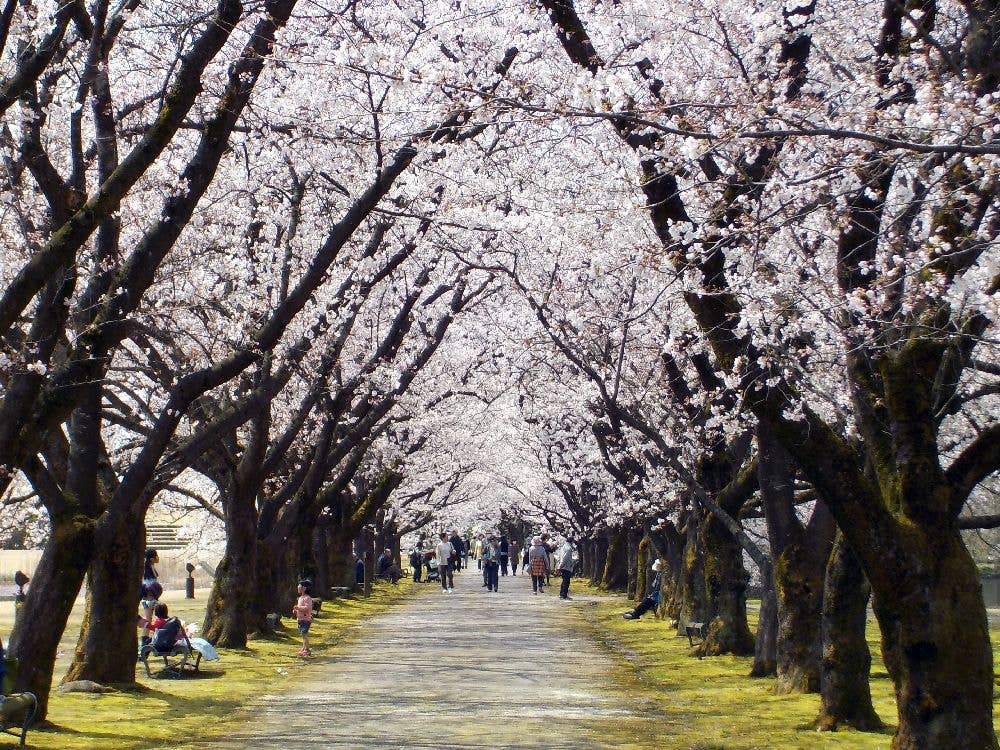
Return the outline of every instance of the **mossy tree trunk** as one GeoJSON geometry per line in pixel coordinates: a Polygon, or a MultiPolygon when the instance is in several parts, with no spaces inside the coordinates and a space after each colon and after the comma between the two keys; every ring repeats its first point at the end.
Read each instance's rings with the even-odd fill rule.
{"type": "Polygon", "coordinates": [[[881,729],[882,724],[873,707],[870,688],[870,673],[871,657],[866,638],[867,610],[870,588],[859,563],[842,534],[838,532],[827,567],[824,591],[823,618],[823,648],[821,686],[821,709],[816,724],[819,730],[834,730],[846,725],[861,731],[875,731],[881,729]]]}
{"type": "Polygon", "coordinates": [[[329,567],[329,577],[330,585],[340,587],[344,586],[353,588],[355,584],[354,553],[353,534],[347,532],[339,527],[332,527],[328,529],[328,538],[327,543],[329,567]]]}
{"type": "Polygon", "coordinates": [[[626,591],[627,585],[628,567],[627,563],[628,543],[628,534],[626,530],[621,528],[615,528],[607,530],[608,545],[601,580],[601,587],[612,591],[626,591]]]}
{"type": "Polygon", "coordinates": [[[271,540],[257,538],[256,543],[256,550],[254,572],[249,599],[248,624],[248,632],[255,632],[264,635],[272,635],[273,631],[267,620],[267,615],[274,612],[286,618],[290,614],[281,609],[278,588],[283,577],[283,558],[280,547],[271,540]]]}
{"type": "Polygon", "coordinates": [[[629,527],[626,533],[626,565],[627,569],[626,584],[626,595],[629,600],[642,599],[641,590],[637,590],[638,568],[638,548],[643,538],[642,532],[639,528],[629,527]]]}
{"type": "Polygon", "coordinates": [[[702,540],[703,511],[692,509],[689,514],[685,527],[685,542],[681,567],[676,594],[678,615],[677,619],[678,633],[684,634],[686,624],[690,622],[705,622],[709,619],[704,566],[704,547],[702,540]]]}
{"type": "Polygon", "coordinates": [[[91,564],[87,578],[88,585],[84,619],[72,663],[63,681],[90,680],[103,684],[134,685],[138,644],[136,622],[139,593],[142,578],[145,541],[145,504],[135,509],[107,539],[99,525],[96,538],[101,552],[91,564]]]}
{"type": "MultiPolygon", "coordinates": [[[[661,610],[667,617],[680,620],[680,593],[685,547],[685,535],[670,521],[666,521],[649,532],[648,537],[655,554],[662,562],[661,610]]],[[[683,529],[683,522],[689,516],[683,512],[681,516],[683,529]]]]}
{"type": "Polygon", "coordinates": [[[743,550],[739,543],[713,514],[708,514],[703,521],[700,536],[704,547],[702,555],[705,584],[706,606],[706,620],[709,624],[706,638],[696,652],[701,656],[727,654],[748,655],[754,652],[754,639],[749,629],[746,611],[746,588],[750,578],[743,564],[743,550]]]}
{"type": "Polygon", "coordinates": [[[608,540],[604,533],[598,533],[595,536],[591,545],[592,555],[591,559],[592,565],[590,573],[590,584],[597,587],[601,582],[608,553],[608,540]]]}
{"type": "Polygon", "coordinates": [[[777,607],[776,676],[778,693],[816,692],[820,690],[822,639],[821,631],[824,571],[835,532],[834,520],[823,502],[817,501],[808,524],[803,524],[796,513],[794,490],[795,468],[791,458],[764,423],[757,430],[760,491],[771,553],[773,581],[777,607]]]}
{"type": "Polygon", "coordinates": [[[54,667],[60,640],[92,559],[93,554],[94,520],[84,515],[50,515],[51,530],[40,560],[35,570],[27,596],[10,637],[8,655],[19,660],[19,668],[13,692],[33,692],[38,700],[37,722],[45,720],[54,667]]]}
{"type": "Polygon", "coordinates": [[[893,743],[894,750],[916,750],[926,748],[996,748],[996,742],[991,717],[993,694],[992,652],[977,568],[963,542],[957,528],[934,529],[916,549],[892,550],[910,562],[911,579],[891,586],[882,576],[874,598],[874,608],[881,628],[884,660],[894,682],[901,721],[893,743]]]}
{"type": "Polygon", "coordinates": [[[254,497],[238,493],[231,498],[225,510],[226,541],[224,554],[218,566],[206,609],[203,629],[204,637],[218,646],[228,648],[246,648],[248,635],[256,627],[249,611],[254,598],[246,594],[252,590],[257,566],[257,517],[254,497]]]}
{"type": "MultiPolygon", "coordinates": [[[[637,546],[636,553],[636,572],[635,583],[630,598],[640,600],[644,598],[648,585],[648,580],[647,569],[649,566],[649,552],[651,545],[649,537],[644,535],[637,546]]],[[[661,597],[661,604],[664,602],[661,597]]]]}
{"type": "Polygon", "coordinates": [[[750,676],[756,678],[776,676],[777,672],[777,645],[778,619],[777,600],[771,566],[767,566],[761,573],[762,589],[760,614],[755,643],[754,660],[750,676]]]}

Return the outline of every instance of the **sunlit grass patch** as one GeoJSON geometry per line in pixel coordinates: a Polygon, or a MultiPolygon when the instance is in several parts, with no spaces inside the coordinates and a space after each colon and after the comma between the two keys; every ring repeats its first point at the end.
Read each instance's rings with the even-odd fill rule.
{"type": "MultiPolygon", "coordinates": [[[[636,605],[622,597],[573,583],[577,593],[598,596],[596,600],[581,602],[584,618],[595,637],[620,658],[616,676],[645,708],[663,718],[657,724],[657,744],[680,749],[725,750],[828,748],[863,749],[888,749],[896,715],[892,686],[882,664],[877,624],[870,622],[867,636],[872,653],[872,692],[876,710],[887,726],[883,733],[864,733],[848,730],[829,733],[816,732],[811,726],[819,712],[819,695],[776,695],[773,679],[750,679],[752,657],[695,657],[686,637],[678,637],[675,627],[648,614],[638,621],[623,620],[622,613],[636,605]]],[[[751,628],[756,628],[756,610],[750,610],[751,628]]],[[[1000,640],[1000,634],[994,632],[994,644],[1000,640]]],[[[622,737],[625,743],[638,738],[622,737]]]]}
{"type": "MultiPolygon", "coordinates": [[[[220,650],[221,661],[204,663],[200,674],[177,679],[149,679],[138,665],[138,691],[102,694],[52,693],[49,705],[51,728],[30,730],[27,744],[33,748],[59,750],[137,750],[157,747],[172,748],[224,734],[229,721],[239,721],[237,711],[262,693],[276,693],[303,681],[317,665],[336,659],[340,649],[349,644],[361,625],[414,590],[412,582],[403,580],[396,586],[378,584],[369,598],[358,596],[325,601],[310,632],[314,657],[308,661],[294,656],[301,643],[294,621],[286,617],[276,639],[251,639],[246,650],[220,650]]],[[[193,601],[181,599],[182,594],[173,592],[164,596],[172,612],[187,621],[201,622],[206,597],[193,601]]],[[[65,671],[79,624],[79,612],[74,615],[57,669],[57,681],[65,671]]]]}

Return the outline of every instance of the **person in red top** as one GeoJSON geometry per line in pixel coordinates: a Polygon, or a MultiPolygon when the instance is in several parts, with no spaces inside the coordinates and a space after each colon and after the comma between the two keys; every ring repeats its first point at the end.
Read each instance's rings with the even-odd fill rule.
{"type": "Polygon", "coordinates": [[[308,634],[313,615],[313,601],[309,594],[310,581],[303,580],[298,583],[297,590],[299,597],[296,604],[292,610],[292,615],[296,618],[299,630],[303,640],[303,647],[296,655],[304,657],[311,656],[311,652],[308,634]]]}

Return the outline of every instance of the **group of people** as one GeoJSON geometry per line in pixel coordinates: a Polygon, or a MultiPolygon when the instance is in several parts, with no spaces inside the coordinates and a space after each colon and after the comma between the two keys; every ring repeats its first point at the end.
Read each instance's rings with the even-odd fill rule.
{"type": "Polygon", "coordinates": [[[566,539],[562,545],[557,545],[546,532],[534,537],[522,545],[516,540],[511,540],[504,534],[480,534],[471,542],[461,537],[455,529],[450,533],[441,531],[438,543],[427,552],[420,541],[410,552],[410,561],[415,582],[421,582],[425,564],[428,571],[436,571],[444,593],[454,592],[454,572],[460,570],[471,554],[483,576],[482,587],[491,593],[499,591],[499,579],[508,575],[516,576],[520,567],[531,576],[533,594],[542,593],[554,572],[562,577],[559,594],[561,599],[569,599],[569,587],[578,556],[577,550],[572,539],[566,539]]]}

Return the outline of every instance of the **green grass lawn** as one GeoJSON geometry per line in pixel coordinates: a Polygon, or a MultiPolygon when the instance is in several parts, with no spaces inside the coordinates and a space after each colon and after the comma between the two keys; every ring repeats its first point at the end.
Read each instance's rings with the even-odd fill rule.
{"type": "MultiPolygon", "coordinates": [[[[224,733],[227,721],[239,720],[232,714],[261,692],[280,692],[284,686],[300,683],[316,665],[334,659],[338,650],[348,645],[360,625],[402,598],[416,586],[405,579],[395,587],[384,583],[376,586],[370,598],[352,597],[324,602],[310,632],[314,656],[308,661],[294,656],[302,644],[293,620],[285,618],[283,630],[275,640],[252,640],[247,651],[221,650],[221,661],[204,663],[200,674],[180,679],[147,679],[141,665],[137,667],[139,688],[136,692],[104,694],[52,693],[48,713],[52,728],[29,730],[28,745],[33,748],[59,750],[136,750],[154,748],[177,748],[187,741],[203,740],[224,733]]],[[[172,613],[189,622],[202,622],[207,591],[198,591],[194,601],[182,599],[184,593],[170,592],[163,596],[172,613]]],[[[57,683],[69,665],[82,616],[82,602],[75,610],[62,643],[56,669],[57,683]]],[[[3,603],[0,626],[8,634],[12,619],[12,603],[3,603]]],[[[0,748],[15,744],[14,737],[0,740],[0,748]]]]}
{"type": "MultiPolygon", "coordinates": [[[[676,636],[676,628],[648,614],[638,621],[623,620],[621,614],[635,604],[620,597],[573,583],[574,592],[584,595],[597,595],[597,599],[579,602],[593,635],[619,657],[618,678],[631,684],[630,690],[647,711],[661,716],[659,740],[663,747],[697,750],[799,750],[805,748],[888,749],[896,721],[896,708],[890,680],[882,661],[877,624],[870,620],[867,634],[872,656],[872,692],[875,708],[886,727],[883,733],[863,733],[850,730],[817,733],[810,725],[819,713],[819,695],[775,695],[773,679],[749,679],[753,658],[728,656],[697,659],[685,638],[676,636]]],[[[1000,654],[1000,631],[992,630],[994,652],[1000,654]]],[[[756,630],[757,609],[750,609],[751,629],[756,630]]]]}
{"type": "MultiPolygon", "coordinates": [[[[608,733],[619,747],[656,745],[684,750],[724,750],[830,748],[887,749],[896,719],[892,687],[881,660],[878,629],[872,621],[868,634],[873,659],[872,690],[876,709],[887,726],[881,735],[853,732],[818,733],[809,726],[818,713],[819,700],[817,695],[775,695],[771,679],[750,680],[751,657],[695,658],[685,638],[677,638],[675,629],[649,615],[638,621],[624,621],[620,615],[633,604],[620,597],[574,584],[572,593],[580,595],[575,605],[583,614],[584,627],[617,658],[614,679],[627,691],[637,710],[655,719],[655,737],[650,737],[646,724],[642,736],[629,737],[627,727],[608,725],[608,733]]],[[[137,750],[151,748],[178,748],[224,734],[233,723],[247,720],[238,710],[263,692],[274,693],[309,680],[309,672],[349,648],[361,625],[420,587],[404,580],[396,587],[380,584],[368,599],[357,597],[325,602],[311,632],[315,657],[307,661],[293,656],[301,644],[293,622],[286,618],[284,631],[275,640],[253,640],[246,651],[223,650],[221,661],[205,664],[201,675],[178,680],[147,679],[142,673],[137,692],[96,695],[52,693],[49,716],[53,728],[29,732],[29,747],[56,750],[137,750]]],[[[184,600],[177,591],[164,595],[173,613],[188,621],[201,622],[207,592],[199,591],[196,601],[184,600]]],[[[56,673],[60,678],[68,666],[83,612],[75,611],[60,650],[56,673]]],[[[13,605],[0,605],[0,628],[9,633],[13,605]]],[[[1000,649],[1000,629],[992,631],[995,650],[1000,649]]],[[[11,738],[0,741],[0,748],[15,743],[11,738]]],[[[755,627],[756,610],[751,609],[751,628],[755,627]]]]}

